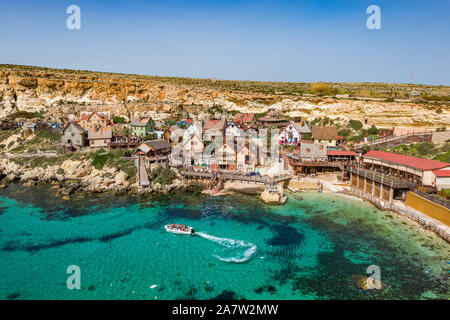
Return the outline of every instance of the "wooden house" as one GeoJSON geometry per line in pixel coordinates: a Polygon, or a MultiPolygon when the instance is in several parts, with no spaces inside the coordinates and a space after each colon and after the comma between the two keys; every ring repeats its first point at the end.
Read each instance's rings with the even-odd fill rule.
{"type": "Polygon", "coordinates": [[[113,136],[111,127],[105,127],[103,128],[89,128],[88,130],[88,134],[89,146],[92,148],[96,148],[109,147],[111,141],[113,136]]]}
{"type": "Polygon", "coordinates": [[[75,122],[70,122],[63,128],[62,132],[61,143],[64,148],[73,149],[78,149],[86,145],[87,139],[87,135],[88,135],[87,131],[75,122]]]}
{"type": "Polygon", "coordinates": [[[151,163],[168,164],[169,157],[171,150],[171,144],[163,139],[154,140],[146,141],[140,144],[137,149],[137,155],[144,157],[147,163],[151,163]]]}

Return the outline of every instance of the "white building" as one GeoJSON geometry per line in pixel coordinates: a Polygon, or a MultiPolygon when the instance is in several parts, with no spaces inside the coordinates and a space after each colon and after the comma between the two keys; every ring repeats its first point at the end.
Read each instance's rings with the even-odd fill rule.
{"type": "Polygon", "coordinates": [[[294,145],[298,144],[302,139],[304,134],[311,133],[311,129],[304,123],[299,124],[293,121],[290,121],[282,130],[277,139],[279,144],[283,144],[294,145]]]}
{"type": "Polygon", "coordinates": [[[434,177],[434,183],[437,190],[448,189],[450,189],[450,170],[435,170],[433,171],[434,177]]]}

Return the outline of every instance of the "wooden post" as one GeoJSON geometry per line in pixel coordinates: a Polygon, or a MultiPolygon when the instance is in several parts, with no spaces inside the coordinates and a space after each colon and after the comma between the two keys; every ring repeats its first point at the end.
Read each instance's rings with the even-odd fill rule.
{"type": "Polygon", "coordinates": [[[367,190],[367,179],[368,178],[364,177],[364,187],[363,190],[365,194],[367,190]]]}
{"type": "Polygon", "coordinates": [[[372,179],[372,196],[376,195],[375,194],[375,174],[374,172],[372,179]]]}

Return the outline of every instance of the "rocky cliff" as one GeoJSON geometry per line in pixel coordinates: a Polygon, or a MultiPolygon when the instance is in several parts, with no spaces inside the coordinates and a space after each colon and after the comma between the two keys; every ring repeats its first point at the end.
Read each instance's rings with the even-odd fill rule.
{"type": "Polygon", "coordinates": [[[374,124],[380,127],[407,126],[435,128],[450,125],[450,109],[448,104],[426,104],[403,102],[366,101],[354,99],[313,97],[285,92],[276,92],[277,88],[252,82],[227,82],[215,84],[216,80],[171,78],[50,69],[2,65],[0,69],[0,118],[17,111],[38,111],[51,118],[76,114],[84,110],[103,110],[129,118],[138,115],[149,115],[156,119],[164,119],[176,116],[185,110],[202,118],[207,114],[208,109],[214,105],[220,105],[224,110],[261,113],[273,108],[281,111],[287,115],[311,119],[326,116],[336,119],[358,119],[369,124],[374,124]]]}

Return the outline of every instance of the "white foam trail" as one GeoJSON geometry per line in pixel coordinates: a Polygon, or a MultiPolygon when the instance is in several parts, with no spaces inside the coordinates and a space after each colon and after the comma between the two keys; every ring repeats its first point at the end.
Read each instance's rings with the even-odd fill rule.
{"type": "Polygon", "coordinates": [[[242,255],[243,256],[226,258],[213,254],[213,256],[222,261],[229,262],[241,263],[246,261],[250,259],[252,255],[256,252],[257,247],[254,244],[240,240],[237,240],[225,238],[221,238],[210,235],[200,232],[196,232],[197,235],[206,239],[217,243],[227,248],[232,249],[240,249],[247,248],[242,255]]]}

